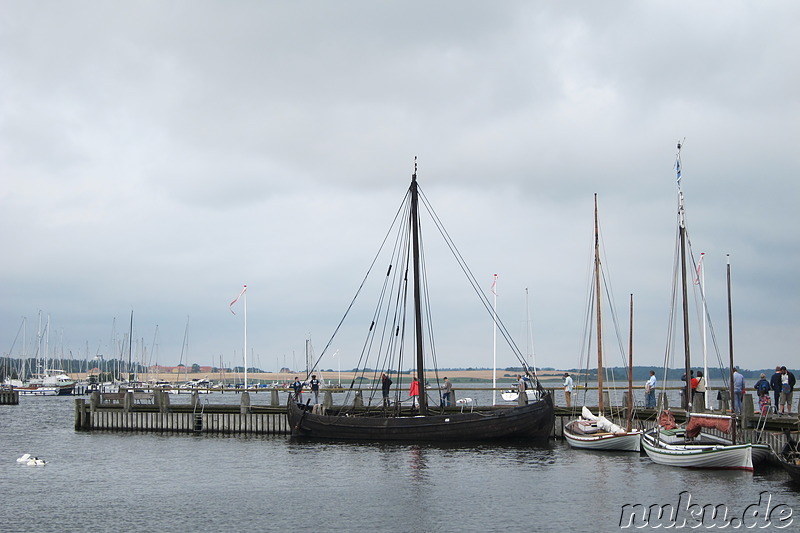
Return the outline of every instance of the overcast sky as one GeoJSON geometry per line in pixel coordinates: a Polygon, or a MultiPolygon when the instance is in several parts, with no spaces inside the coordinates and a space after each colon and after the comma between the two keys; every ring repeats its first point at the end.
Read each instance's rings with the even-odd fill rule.
{"type": "MultiPolygon", "coordinates": [[[[161,2],[0,1],[0,342],[3,354],[20,355],[24,343],[15,336],[27,316],[27,352],[34,352],[39,311],[51,321],[50,349],[75,357],[114,356],[134,312],[134,338],[147,347],[147,362],[234,366],[243,362],[243,301],[232,316],[228,306],[247,283],[247,343],[250,363],[271,371],[282,365],[302,369],[305,340],[310,337],[316,355],[322,351],[369,266],[408,187],[417,156],[419,184],[486,292],[497,272],[498,313],[525,352],[529,321],[536,366],[580,367],[593,229],[593,194],[598,193],[602,237],[622,336],[627,346],[629,293],[635,295],[634,364],[662,366],[667,338],[677,215],[676,142],[684,137],[682,182],[693,252],[706,252],[706,286],[712,323],[724,358],[728,352],[725,256],[731,254],[735,358],[743,368],[797,365],[800,340],[800,62],[800,5],[794,1],[624,2],[161,2]]],[[[473,295],[431,287],[439,367],[492,366],[492,326],[488,317],[468,318],[460,311],[475,304],[473,295]]],[[[360,344],[334,342],[321,368],[348,368],[355,365],[360,344]]],[[[509,352],[498,347],[499,366],[516,364],[509,352]]],[[[440,255],[430,255],[427,269],[436,273],[440,255]]]]}

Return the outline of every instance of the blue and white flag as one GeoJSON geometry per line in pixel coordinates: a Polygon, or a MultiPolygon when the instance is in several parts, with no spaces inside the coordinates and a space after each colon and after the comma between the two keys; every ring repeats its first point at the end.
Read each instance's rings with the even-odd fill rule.
{"type": "Polygon", "coordinates": [[[675,166],[677,173],[677,182],[678,186],[680,186],[681,176],[681,164],[680,155],[678,155],[675,166]]]}

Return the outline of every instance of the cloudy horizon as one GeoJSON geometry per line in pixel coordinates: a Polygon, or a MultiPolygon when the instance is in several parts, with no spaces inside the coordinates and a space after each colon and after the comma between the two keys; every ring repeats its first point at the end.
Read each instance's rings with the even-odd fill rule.
{"type": "MultiPolygon", "coordinates": [[[[794,54],[800,44],[794,25],[800,10],[796,2],[576,2],[572,3],[392,2],[5,2],[0,13],[0,201],[3,297],[0,304],[2,354],[19,357],[23,342],[14,340],[25,316],[29,354],[40,312],[51,320],[50,348],[78,357],[113,356],[134,312],[133,338],[146,346],[150,363],[240,366],[243,358],[243,302],[228,306],[246,284],[248,364],[270,370],[301,367],[307,338],[319,356],[360,283],[406,191],[417,158],[419,183],[487,295],[497,272],[498,313],[524,351],[529,335],[537,367],[580,368],[593,233],[593,196],[597,192],[604,248],[622,335],[627,339],[628,295],[635,295],[634,365],[663,366],[667,338],[677,215],[676,142],[682,139],[682,184],[694,254],[705,253],[706,294],[719,351],[727,358],[726,259],[731,258],[735,358],[743,369],[792,364],[800,336],[799,288],[800,73],[794,54]]],[[[491,367],[493,349],[491,320],[465,316],[457,290],[432,291],[440,367],[491,367]]],[[[354,367],[360,345],[334,343],[320,362],[321,368],[354,367]]],[[[498,351],[499,368],[516,364],[509,351],[498,351]]]]}

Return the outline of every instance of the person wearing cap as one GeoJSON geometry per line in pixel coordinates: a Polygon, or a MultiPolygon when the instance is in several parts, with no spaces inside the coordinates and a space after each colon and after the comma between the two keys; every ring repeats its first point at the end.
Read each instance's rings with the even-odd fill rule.
{"type": "Polygon", "coordinates": [[[769,380],[768,382],[765,374],[761,372],[759,381],[757,381],[754,387],[758,397],[759,403],[759,410],[762,415],[766,415],[770,407],[770,395],[769,393],[771,389],[769,380]]]}
{"type": "Polygon", "coordinates": [[[573,389],[573,380],[567,371],[564,375],[565,380],[564,383],[564,391],[566,403],[566,407],[571,407],[571,393],[573,389]]]}

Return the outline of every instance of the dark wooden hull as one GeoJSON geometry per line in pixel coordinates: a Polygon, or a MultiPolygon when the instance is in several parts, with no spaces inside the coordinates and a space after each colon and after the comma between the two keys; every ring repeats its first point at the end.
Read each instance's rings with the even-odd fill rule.
{"type": "Polygon", "coordinates": [[[800,465],[792,463],[787,461],[783,458],[779,456],[779,462],[782,467],[790,476],[793,481],[800,484],[800,465]]]}
{"type": "Polygon", "coordinates": [[[322,415],[303,410],[291,399],[286,410],[293,436],[302,437],[372,441],[436,441],[449,442],[525,438],[543,441],[552,435],[554,423],[554,412],[551,394],[545,394],[543,399],[523,406],[497,408],[471,412],[456,412],[440,415],[399,417],[322,415]]]}

